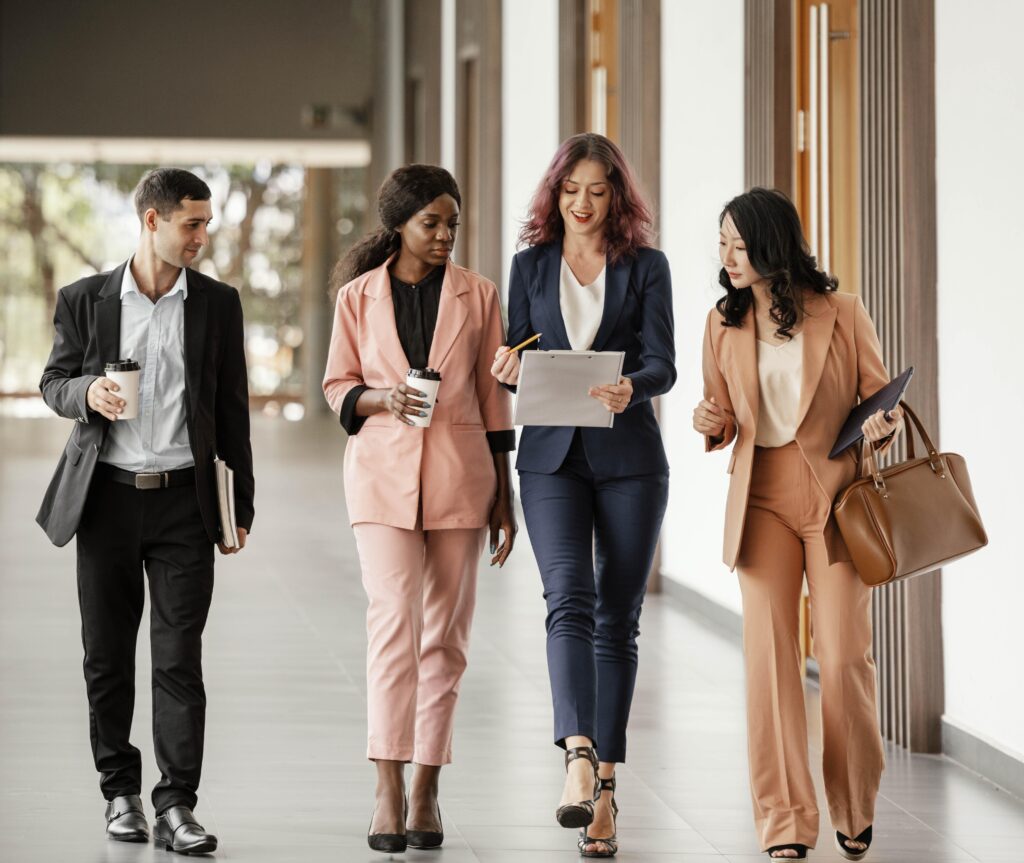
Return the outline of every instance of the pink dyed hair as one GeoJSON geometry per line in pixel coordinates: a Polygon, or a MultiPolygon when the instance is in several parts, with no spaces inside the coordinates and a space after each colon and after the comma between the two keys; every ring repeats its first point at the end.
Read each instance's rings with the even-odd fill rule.
{"type": "Polygon", "coordinates": [[[611,189],[611,201],[605,228],[606,250],[611,263],[615,263],[622,258],[635,256],[638,249],[650,246],[653,240],[653,214],[643,196],[634,174],[621,150],[607,137],[594,133],[583,133],[568,138],[558,148],[530,203],[528,216],[519,234],[519,244],[538,245],[560,241],[564,234],[564,225],[558,204],[562,186],[578,162],[587,159],[604,164],[611,189]]]}

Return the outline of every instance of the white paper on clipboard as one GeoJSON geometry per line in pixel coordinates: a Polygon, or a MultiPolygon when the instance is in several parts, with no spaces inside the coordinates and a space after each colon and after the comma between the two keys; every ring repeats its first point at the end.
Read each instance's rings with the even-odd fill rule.
{"type": "Polygon", "coordinates": [[[513,420],[515,425],[598,427],[612,428],[615,416],[602,403],[588,394],[591,387],[618,383],[622,373],[625,352],[566,351],[562,350],[548,351],[530,350],[523,352],[513,420]]]}

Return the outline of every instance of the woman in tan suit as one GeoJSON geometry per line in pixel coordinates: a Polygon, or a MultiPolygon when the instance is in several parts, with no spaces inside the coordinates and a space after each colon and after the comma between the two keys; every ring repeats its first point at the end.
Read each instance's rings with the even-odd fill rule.
{"type": "MultiPolygon", "coordinates": [[[[870,844],[875,800],[884,763],[877,720],[869,589],[860,581],[830,512],[834,496],[857,477],[857,448],[832,461],[827,456],[853,406],[888,383],[875,328],[858,296],[836,293],[837,281],[819,270],[809,253],[794,206],[781,192],[757,188],[728,202],[720,217],[721,282],[727,293],[708,314],[703,353],[704,398],[694,411],[693,428],[705,436],[707,452],[732,444],[723,561],[739,571],[743,605],[750,773],[756,827],[762,847],[773,858],[802,860],[817,841],[819,816],[809,763],[799,644],[799,604],[805,575],[808,583],[815,653],[820,669],[825,786],[838,850],[848,859],[861,860],[870,844]]],[[[864,423],[864,435],[884,452],[900,427],[900,416],[889,419],[880,412],[864,423]]]]}
{"type": "Polygon", "coordinates": [[[344,471],[347,512],[354,531],[368,603],[367,620],[368,757],[377,763],[377,803],[367,839],[371,849],[392,853],[441,846],[443,834],[437,799],[439,770],[451,760],[452,727],[460,680],[465,669],[480,557],[489,528],[493,564],[503,565],[512,549],[516,530],[507,453],[515,447],[508,393],[489,375],[492,358],[505,337],[495,284],[449,260],[459,219],[460,193],[452,176],[440,166],[408,165],[393,172],[380,188],[379,207],[382,227],[355,246],[335,271],[339,289],[324,384],[325,396],[348,433],[344,471]],[[405,384],[407,370],[429,368],[441,374],[428,428],[412,424],[431,406],[424,393],[405,384]],[[405,800],[404,764],[416,762],[408,805],[405,800]]]}

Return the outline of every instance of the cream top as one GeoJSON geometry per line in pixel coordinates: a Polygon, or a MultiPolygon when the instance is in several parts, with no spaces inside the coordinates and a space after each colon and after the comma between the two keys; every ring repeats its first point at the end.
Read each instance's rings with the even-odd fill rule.
{"type": "Polygon", "coordinates": [[[781,447],[793,441],[796,434],[801,393],[802,369],[802,333],[796,333],[792,339],[778,345],[757,340],[757,359],[760,390],[759,406],[755,444],[764,447],[781,447]]]}
{"type": "Polygon", "coordinates": [[[605,292],[605,271],[604,267],[591,285],[581,285],[563,256],[561,264],[560,289],[560,307],[570,345],[573,350],[589,350],[592,346],[603,316],[605,292]]]}

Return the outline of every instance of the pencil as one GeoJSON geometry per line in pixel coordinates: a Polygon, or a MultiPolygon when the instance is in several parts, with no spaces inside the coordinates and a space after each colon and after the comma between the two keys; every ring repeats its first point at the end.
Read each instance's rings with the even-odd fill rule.
{"type": "Polygon", "coordinates": [[[515,352],[537,340],[542,336],[542,332],[532,336],[509,350],[509,354],[515,352]]]}

